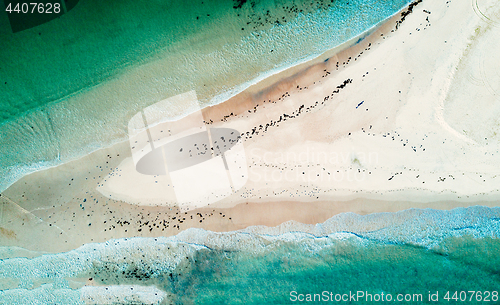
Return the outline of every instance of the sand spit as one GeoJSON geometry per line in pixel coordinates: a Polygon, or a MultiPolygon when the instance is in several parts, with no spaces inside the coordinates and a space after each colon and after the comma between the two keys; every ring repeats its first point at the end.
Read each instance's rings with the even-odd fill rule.
{"type": "Polygon", "coordinates": [[[241,229],[253,225],[275,225],[292,219],[313,225],[340,213],[353,212],[361,214],[398,211],[412,207],[444,209],[474,205],[497,206],[500,181],[500,164],[498,126],[500,107],[498,100],[498,75],[494,73],[496,48],[491,38],[498,36],[498,4],[494,1],[482,1],[475,6],[463,1],[423,1],[412,5],[354,46],[296,73],[281,74],[250,88],[224,103],[202,110],[207,128],[230,128],[240,131],[248,168],[248,179],[245,185],[233,194],[211,205],[194,210],[180,210],[171,199],[162,197],[156,177],[148,176],[136,180],[128,142],[95,152],[79,160],[26,176],[1,194],[1,244],[42,251],[57,252],[72,249],[86,243],[133,236],[169,236],[191,227],[222,231],[241,229]]]}

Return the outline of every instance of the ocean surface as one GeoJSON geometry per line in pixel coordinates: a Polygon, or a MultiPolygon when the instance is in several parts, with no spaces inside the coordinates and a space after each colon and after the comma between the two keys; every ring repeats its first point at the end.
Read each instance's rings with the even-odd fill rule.
{"type": "MultiPolygon", "coordinates": [[[[404,0],[255,1],[202,0],[198,1],[111,1],[81,0],[69,13],[42,25],[13,34],[5,14],[0,14],[0,192],[27,173],[65,162],[127,138],[126,127],[129,119],[140,110],[168,97],[194,90],[203,106],[219,103],[270,75],[311,59],[332,48],[361,35],[398,11],[410,1],[404,0]]],[[[381,213],[362,216],[350,213],[335,216],[324,223],[313,225],[286,223],[276,228],[252,227],[236,232],[219,233],[191,228],[172,237],[115,239],[102,243],[93,243],[65,253],[40,253],[14,247],[0,247],[0,304],[291,304],[310,299],[323,303],[364,304],[394,303],[417,304],[497,304],[500,287],[500,208],[472,207],[446,211],[413,209],[396,213],[381,213]]],[[[177,105],[172,113],[183,112],[185,105],[177,105]]]]}
{"type": "MultiPolygon", "coordinates": [[[[175,1],[169,0],[135,1],[131,0],[115,1],[84,0],[78,3],[72,10],[56,19],[23,31],[12,33],[6,14],[0,14],[0,192],[25,174],[75,159],[98,149],[126,139],[126,126],[131,117],[140,110],[163,99],[194,90],[199,98],[201,107],[221,102],[270,75],[311,59],[347,41],[364,33],[395,13],[407,4],[409,0],[280,0],[271,1],[219,0],[175,1]]],[[[184,111],[183,105],[176,105],[175,114],[184,111]]]]}
{"type": "Polygon", "coordinates": [[[334,303],[337,295],[345,299],[342,304],[379,304],[375,300],[384,294],[385,301],[390,294],[393,303],[418,304],[498,304],[498,291],[500,287],[500,208],[489,208],[477,206],[446,211],[413,209],[396,213],[382,213],[363,216],[350,213],[335,216],[321,224],[313,225],[286,223],[276,228],[252,227],[236,232],[216,233],[199,229],[189,229],[173,237],[116,239],[103,243],[88,244],[66,253],[50,254],[31,253],[27,255],[18,248],[1,247],[0,276],[0,304],[143,304],[298,304],[299,295],[319,294],[324,298],[325,291],[334,301],[322,299],[322,303],[334,303]],[[83,286],[89,278],[99,287],[83,286]],[[397,303],[398,294],[408,301],[397,303]],[[472,298],[470,291],[481,292],[481,299],[475,292],[472,298]],[[362,292],[366,296],[354,299],[351,295],[360,296],[362,292]],[[16,258],[21,253],[30,258],[16,258]],[[373,299],[365,299],[371,294],[373,299]]]}

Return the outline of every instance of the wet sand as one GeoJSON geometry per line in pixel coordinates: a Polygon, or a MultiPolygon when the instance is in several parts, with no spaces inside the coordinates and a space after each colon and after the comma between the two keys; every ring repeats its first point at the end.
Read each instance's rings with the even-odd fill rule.
{"type": "MultiPolygon", "coordinates": [[[[276,75],[252,87],[222,104],[203,109],[203,117],[208,128],[231,128],[240,131],[248,168],[248,182],[234,194],[208,206],[185,211],[160,196],[151,196],[158,187],[153,177],[144,177],[140,182],[134,176],[129,142],[121,143],[60,166],[31,174],[18,181],[1,194],[0,245],[21,247],[38,251],[57,252],[73,249],[85,243],[135,236],[169,236],[191,227],[198,227],[215,231],[232,231],[255,225],[275,226],[290,220],[311,224],[319,223],[339,213],[350,212],[361,214],[398,211],[410,208],[452,209],[456,207],[476,205],[497,206],[500,181],[500,136],[488,134],[485,141],[467,134],[481,135],[481,122],[467,133],[460,130],[458,124],[463,113],[495,116],[500,111],[497,107],[449,112],[447,106],[457,103],[448,91],[456,88],[457,78],[463,77],[457,72],[467,57],[470,40],[477,27],[483,27],[487,34],[498,30],[479,17],[469,4],[423,1],[391,19],[360,42],[334,55],[326,54],[312,62],[276,75]]],[[[476,35],[471,39],[479,41],[486,35],[476,35]]],[[[486,49],[484,54],[495,54],[495,50],[486,49]]],[[[475,88],[488,92],[487,86],[475,88]]]]}

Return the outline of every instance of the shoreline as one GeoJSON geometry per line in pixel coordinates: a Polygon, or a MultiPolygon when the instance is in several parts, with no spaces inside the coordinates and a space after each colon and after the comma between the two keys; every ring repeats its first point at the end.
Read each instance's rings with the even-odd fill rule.
{"type": "MultiPolygon", "coordinates": [[[[34,259],[44,256],[67,254],[80,249],[88,249],[94,246],[103,246],[108,247],[122,242],[135,241],[139,243],[157,241],[161,239],[165,241],[179,242],[202,248],[234,250],[249,250],[253,247],[240,242],[241,237],[250,243],[257,242],[263,238],[293,241],[289,235],[293,235],[300,240],[304,237],[316,239],[327,238],[342,238],[351,237],[366,238],[385,243],[402,243],[421,246],[431,249],[437,241],[456,236],[457,231],[464,237],[472,236],[476,238],[492,238],[491,233],[499,231],[495,221],[500,213],[500,207],[490,207],[479,205],[464,207],[455,207],[451,209],[417,208],[412,208],[390,212],[379,212],[367,214],[360,214],[351,212],[336,214],[320,222],[311,223],[294,220],[289,220],[276,224],[262,224],[256,223],[245,227],[223,230],[213,230],[209,227],[193,226],[174,235],[126,236],[94,241],[71,248],[50,249],[46,248],[36,250],[15,246],[1,246],[0,259],[5,260],[21,258],[34,259]],[[432,227],[438,232],[431,233],[419,231],[423,227],[427,228],[432,227]],[[480,227],[479,223],[484,224],[489,222],[489,226],[480,227]],[[409,230],[407,234],[401,234],[402,230],[409,230]],[[419,234],[420,239],[414,237],[419,234]],[[444,226],[439,222],[444,221],[444,226]],[[475,229],[471,230],[472,225],[475,229]]],[[[74,280],[93,286],[99,284],[80,276],[74,280]]]]}
{"type": "MultiPolygon", "coordinates": [[[[202,109],[214,107],[221,104],[227,103],[240,94],[253,93],[267,89],[284,78],[293,78],[294,76],[303,72],[347,49],[354,47],[357,43],[365,39],[380,28],[385,26],[390,21],[396,21],[398,15],[408,7],[407,6],[380,22],[361,34],[318,55],[312,55],[303,60],[281,68],[276,68],[277,72],[268,71],[261,73],[264,76],[259,76],[218,95],[211,98],[209,104],[202,109]],[[214,104],[213,100],[220,100],[214,104]]],[[[104,150],[129,140],[126,138],[117,138],[105,143],[97,142],[90,146],[98,146],[99,148],[95,149],[91,149],[83,155],[74,156],[62,161],[56,159],[47,161],[42,161],[27,165],[18,165],[10,167],[11,170],[17,170],[24,173],[13,179],[0,189],[0,192],[4,191],[17,181],[28,175],[37,171],[50,169],[66,163],[80,159],[84,156],[95,152],[98,150],[104,150]]],[[[78,91],[25,113],[29,116],[42,109],[46,109],[52,105],[56,105],[58,101],[65,100],[71,97],[75,97],[83,92],[90,92],[91,88],[84,88],[78,91]]],[[[176,118],[179,120],[193,113],[187,112],[176,118]]],[[[1,126],[15,121],[15,118],[10,121],[2,122],[1,126]]],[[[101,86],[99,83],[92,88],[101,86]]]]}
{"type": "Polygon", "coordinates": [[[446,134],[443,124],[458,120],[460,116],[446,116],[440,121],[436,117],[444,77],[461,57],[445,49],[434,52],[425,49],[422,45],[439,46],[452,44],[461,51],[477,22],[464,4],[451,4],[449,9],[442,4],[423,1],[396,31],[392,31],[398,18],[397,14],[361,42],[320,63],[286,77],[266,88],[252,87],[225,102],[202,110],[205,121],[214,121],[207,126],[232,128],[245,134],[256,127],[257,133],[242,137],[242,142],[246,152],[250,174],[275,174],[307,170],[311,177],[327,177],[332,173],[363,173],[364,181],[336,180],[333,186],[330,180],[261,180],[250,177],[246,185],[234,194],[212,205],[185,211],[169,205],[165,198],[151,196],[158,192],[154,179],[138,181],[129,167],[131,154],[128,141],[96,151],[81,158],[47,170],[39,171],[24,177],[5,190],[0,197],[3,212],[9,219],[2,219],[1,228],[8,222],[13,238],[2,238],[2,245],[16,245],[40,249],[48,247],[42,240],[55,240],[50,252],[74,248],[85,243],[135,236],[147,237],[175,235],[186,229],[199,227],[216,231],[231,231],[254,225],[273,226],[291,220],[313,224],[322,222],[334,215],[349,212],[364,214],[405,210],[409,208],[434,208],[446,210],[480,204],[494,207],[498,191],[496,157],[494,153],[498,146],[494,139],[485,145],[471,144],[446,134]],[[301,155],[305,147],[318,151],[346,153],[346,158],[320,167],[309,160],[273,160],[267,161],[254,152],[260,149],[262,153],[301,155]],[[463,32],[457,33],[447,24],[457,13],[468,17],[463,26],[463,32]],[[422,191],[411,193],[412,189],[430,190],[431,194],[449,195],[451,199],[436,201],[424,196],[422,191]],[[294,113],[302,104],[308,109],[292,120],[277,120],[284,114],[294,113]],[[376,152],[378,157],[374,164],[360,158],[362,153],[376,152]],[[383,191],[384,200],[368,199],[362,194],[383,191]],[[118,193],[137,196],[126,201],[115,199],[118,193]],[[341,190],[346,190],[353,200],[342,201],[341,190]],[[476,199],[450,200],[459,196],[465,197],[477,193],[476,199]],[[269,130],[257,127],[271,122],[269,130]],[[393,194],[411,197],[402,201],[393,194]],[[433,23],[424,24],[429,15],[433,23]]]}

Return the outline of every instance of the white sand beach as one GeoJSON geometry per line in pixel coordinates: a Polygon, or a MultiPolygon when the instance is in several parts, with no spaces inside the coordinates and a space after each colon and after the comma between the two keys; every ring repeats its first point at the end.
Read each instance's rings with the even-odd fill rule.
{"type": "MultiPolygon", "coordinates": [[[[39,251],[57,252],[75,248],[85,243],[130,236],[169,236],[191,227],[199,227],[215,231],[231,231],[254,225],[274,226],[290,220],[312,224],[319,223],[339,213],[350,212],[361,214],[397,211],[412,208],[448,209],[474,205],[497,206],[500,195],[500,89],[499,62],[496,55],[500,42],[500,6],[497,1],[435,1],[425,0],[396,15],[359,43],[333,55],[329,53],[311,62],[273,76],[221,104],[203,109],[200,114],[206,123],[197,127],[206,129],[225,128],[241,132],[241,154],[246,165],[243,185],[229,195],[205,205],[186,205],[179,208],[169,175],[161,176],[146,175],[137,173],[129,141],[93,153],[81,159],[25,176],[1,194],[1,245],[17,246],[39,251]]],[[[189,129],[194,125],[184,122],[170,122],[158,125],[156,130],[189,129]]]]}

